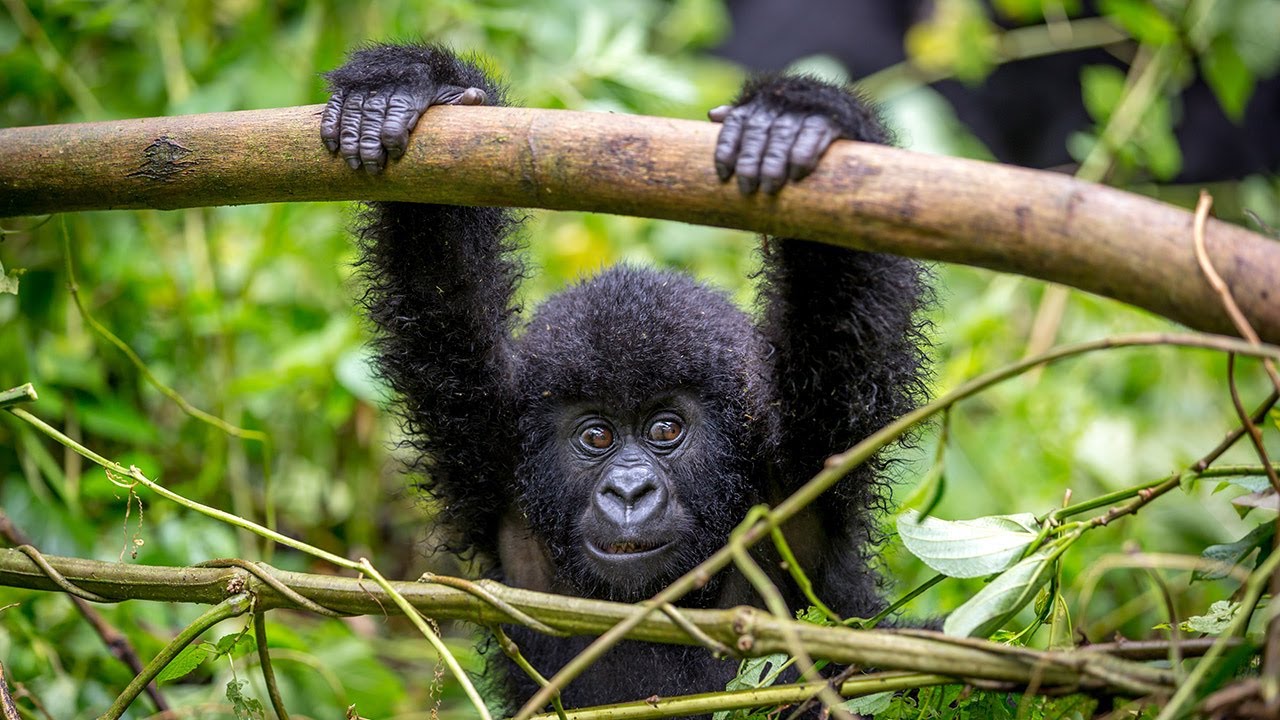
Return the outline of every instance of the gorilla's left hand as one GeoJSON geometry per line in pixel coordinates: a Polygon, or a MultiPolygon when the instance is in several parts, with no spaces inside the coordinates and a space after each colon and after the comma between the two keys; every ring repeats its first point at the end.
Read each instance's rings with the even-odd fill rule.
{"type": "Polygon", "coordinates": [[[766,95],[762,92],[744,104],[719,106],[709,111],[708,116],[712,121],[723,123],[717,142],[714,156],[717,173],[723,182],[736,174],[740,191],[748,196],[760,188],[769,194],[776,194],[789,179],[800,180],[812,172],[831,143],[842,134],[832,117],[810,111],[788,111],[766,101],[766,95]]]}
{"type": "Polygon", "coordinates": [[[329,74],[334,91],[323,112],[321,124],[321,139],[330,152],[339,152],[353,170],[363,166],[368,173],[377,174],[383,169],[388,159],[397,159],[404,154],[410,133],[425,110],[434,105],[483,105],[488,97],[482,88],[452,85],[434,78],[424,65],[420,76],[410,83],[397,82],[399,77],[377,77],[376,66],[373,71],[348,66],[329,74]]]}

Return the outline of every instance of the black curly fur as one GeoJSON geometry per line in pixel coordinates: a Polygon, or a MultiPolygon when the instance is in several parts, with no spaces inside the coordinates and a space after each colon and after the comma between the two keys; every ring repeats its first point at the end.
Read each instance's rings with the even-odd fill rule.
{"type": "MultiPolygon", "coordinates": [[[[924,328],[917,314],[929,295],[923,269],[910,260],[788,239],[767,240],[756,324],[719,293],[681,274],[628,267],[610,269],[547,300],[522,327],[517,327],[511,296],[523,272],[510,240],[519,222],[505,209],[371,202],[359,223],[365,308],[376,326],[377,369],[395,390],[423,488],[437,499],[452,551],[478,554],[501,580],[519,569],[502,565],[498,528],[514,513],[527,522],[530,543],[543,543],[555,571],[555,588],[586,596],[630,598],[653,591],[718,548],[752,503],[778,501],[819,470],[825,457],[844,449],[913,407],[924,397],[924,328]],[[554,428],[557,413],[578,403],[629,409],[661,393],[683,393],[697,399],[699,449],[670,469],[698,536],[651,587],[621,591],[591,575],[573,521],[589,494],[567,477],[554,428]]],[[[884,606],[867,554],[877,541],[875,511],[883,505],[887,462],[880,457],[847,477],[811,513],[789,525],[818,594],[842,614],[867,616],[884,606]]],[[[577,706],[720,689],[737,668],[698,649],[629,642],[619,646],[565,691],[566,704],[577,706]]],[[[478,66],[433,45],[367,47],[327,77],[336,92],[413,86],[426,93],[442,84],[483,88],[492,102],[503,94],[478,66]]],[[[809,78],[773,76],[749,80],[738,102],[760,97],[782,110],[825,113],[848,138],[886,143],[890,137],[872,110],[846,91],[809,78]]],[[[584,647],[587,638],[556,639],[512,627],[525,656],[546,676],[584,647]]],[[[684,603],[706,607],[759,602],[739,576],[727,570],[684,603]]],[[[527,678],[515,671],[499,681],[506,702],[519,703],[534,690],[527,678]]],[[[799,592],[781,572],[777,580],[790,602],[804,605],[799,592]]],[[[764,548],[765,567],[778,567],[764,548]]]]}

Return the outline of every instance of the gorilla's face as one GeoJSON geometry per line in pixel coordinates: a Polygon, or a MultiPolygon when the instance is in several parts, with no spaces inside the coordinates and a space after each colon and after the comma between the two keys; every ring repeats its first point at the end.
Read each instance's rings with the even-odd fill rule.
{"type": "Polygon", "coordinates": [[[528,466],[523,491],[526,507],[537,506],[528,514],[533,531],[547,543],[557,578],[584,595],[631,601],[651,595],[711,554],[727,540],[729,530],[746,510],[745,480],[734,463],[725,461],[733,454],[712,416],[694,393],[678,391],[659,395],[629,408],[601,402],[576,402],[560,408],[552,422],[554,452],[539,453],[544,461],[528,466]]]}

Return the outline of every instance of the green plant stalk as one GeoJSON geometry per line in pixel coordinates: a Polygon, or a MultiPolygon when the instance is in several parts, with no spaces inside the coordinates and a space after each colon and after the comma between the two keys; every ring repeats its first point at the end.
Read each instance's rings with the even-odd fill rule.
{"type": "MultiPolygon", "coordinates": [[[[831,687],[825,682],[818,681],[736,691],[728,691],[662,698],[575,710],[567,712],[568,720],[656,720],[660,718],[709,714],[713,712],[798,704],[809,700],[823,687],[831,687]]],[[[948,676],[930,674],[887,672],[858,677],[841,683],[838,691],[844,698],[859,697],[882,692],[890,692],[950,684],[956,681],[948,676]]],[[[533,716],[532,720],[557,720],[555,715],[542,714],[533,716]]]]}
{"type": "MultiPolygon", "coordinates": [[[[500,650],[524,672],[540,686],[545,686],[548,682],[546,678],[531,665],[523,655],[518,646],[502,629],[500,625],[492,624],[489,629],[497,640],[500,650]]],[[[552,703],[557,720],[568,720],[559,693],[552,697],[552,703]]]]}
{"type": "Polygon", "coordinates": [[[37,401],[38,397],[36,391],[31,383],[24,383],[23,385],[0,392],[0,410],[18,404],[37,401]]]}
{"type": "MultiPolygon", "coordinates": [[[[757,517],[768,523],[771,515],[767,506],[758,506],[751,511],[730,537],[729,547],[733,548],[733,560],[735,565],[762,598],[769,611],[783,623],[785,641],[790,655],[795,658],[803,679],[819,680],[820,676],[812,658],[805,649],[792,624],[786,621],[792,620],[791,613],[784,599],[766,574],[750,556],[746,546],[741,541],[741,533],[755,525],[757,517]]],[[[844,720],[851,720],[849,713],[838,707],[841,699],[826,683],[817,693],[825,708],[833,715],[844,720]]],[[[778,527],[770,523],[773,528],[778,527]]]]}
{"type": "Polygon", "coordinates": [[[818,598],[813,589],[812,584],[791,549],[780,527],[774,525],[771,529],[771,537],[776,548],[790,575],[809,603],[818,609],[830,622],[841,623],[843,619],[818,598]]]}
{"type": "Polygon", "coordinates": [[[1164,477],[1157,480],[1149,481],[1133,486],[1101,495],[1089,500],[1054,510],[1037,519],[1043,524],[1046,520],[1057,521],[1113,505],[1117,502],[1129,499],[1138,496],[1143,492],[1169,482],[1170,478],[1164,477]]]}
{"type": "Polygon", "coordinates": [[[255,609],[253,620],[255,639],[260,667],[271,704],[279,720],[290,720],[290,716],[283,702],[275,676],[267,639],[265,612],[260,609],[255,609]]]}
{"type": "Polygon", "coordinates": [[[844,625],[866,629],[873,629],[881,622],[902,607],[934,586],[946,579],[945,575],[938,573],[928,580],[914,588],[876,615],[864,621],[856,622],[858,619],[845,620],[844,625]]]}
{"type": "Polygon", "coordinates": [[[184,629],[153,658],[116,699],[99,720],[118,720],[147,685],[184,649],[205,632],[223,620],[245,614],[253,608],[253,597],[247,593],[241,593],[229,597],[204,613],[184,629]]]}
{"type": "Polygon", "coordinates": [[[1245,610],[1256,606],[1269,585],[1271,576],[1280,566],[1280,552],[1272,552],[1270,556],[1251,573],[1245,584],[1245,593],[1238,610],[1225,632],[1221,634],[1183,682],[1179,684],[1173,696],[1157,716],[1156,720],[1170,720],[1183,715],[1199,685],[1205,678],[1209,670],[1225,651],[1231,638],[1243,636],[1252,613],[1245,610]]]}
{"type": "MultiPolygon", "coordinates": [[[[1061,347],[990,372],[966,382],[939,399],[904,415],[848,450],[827,459],[825,468],[772,510],[769,522],[761,521],[742,531],[738,540],[746,548],[768,535],[770,523],[780,525],[816,499],[842,477],[915,425],[970,396],[1040,365],[1091,352],[1128,347],[1163,345],[1212,349],[1256,357],[1280,357],[1280,346],[1254,345],[1238,339],[1212,335],[1187,334],[1141,333],[1114,337],[1061,347]]],[[[727,566],[732,559],[733,547],[726,546],[677,580],[593,642],[552,677],[548,685],[536,692],[516,714],[512,720],[527,720],[549,701],[550,696],[576,677],[648,617],[658,604],[675,601],[727,566]]]]}
{"type": "Polygon", "coordinates": [[[487,706],[461,665],[427,623],[423,615],[406,600],[373,566],[367,559],[361,557],[359,564],[363,572],[367,573],[391,598],[404,614],[415,626],[437,652],[439,657],[454,674],[459,683],[483,720],[492,720],[487,706]]]}

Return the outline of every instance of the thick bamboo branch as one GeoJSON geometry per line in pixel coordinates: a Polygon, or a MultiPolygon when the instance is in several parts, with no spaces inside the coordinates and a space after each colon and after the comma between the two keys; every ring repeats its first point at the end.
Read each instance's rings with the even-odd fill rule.
{"type": "MultiPolygon", "coordinates": [[[[1054,281],[1134,304],[1201,330],[1233,334],[1234,328],[1198,268],[1192,242],[1192,214],[1144,197],[1050,173],[850,142],[837,143],[814,175],[776,196],[741,197],[733,184],[718,182],[711,161],[715,124],[659,118],[514,108],[432,108],[418,127],[406,157],[377,178],[353,171],[323,149],[318,137],[318,105],[280,109],[0,130],[0,217],[77,210],[184,207],[306,200],[397,200],[595,211],[662,218],[813,239],[841,245],[980,266],[1054,281]]],[[[1252,325],[1267,342],[1280,342],[1280,244],[1230,224],[1211,220],[1207,229],[1209,255],[1252,325]]]]}
{"type": "MultiPolygon", "coordinates": [[[[686,619],[710,637],[751,657],[787,651],[787,634],[794,633],[813,656],[847,664],[939,674],[953,677],[1047,687],[1082,687],[1126,694],[1169,693],[1173,677],[1169,673],[1094,652],[1041,652],[972,640],[959,640],[917,630],[906,634],[819,626],[796,621],[783,621],[755,608],[740,607],[720,610],[679,609],[686,619]]],[[[258,610],[296,606],[283,595],[241,568],[191,568],[144,566],[45,556],[46,560],[68,583],[106,598],[216,604],[245,591],[256,594],[258,610]]],[[[540,593],[488,583],[486,589],[507,604],[560,631],[577,635],[597,635],[612,627],[634,610],[633,605],[540,593]]],[[[299,594],[330,609],[349,614],[384,614],[397,609],[372,580],[274,571],[276,579],[299,594]]],[[[433,618],[466,620],[482,625],[514,621],[500,609],[466,591],[437,584],[400,582],[391,584],[417,609],[433,618]]],[[[0,586],[56,591],[61,589],[27,555],[16,549],[0,549],[0,586]]],[[[692,645],[698,642],[667,615],[657,614],[628,634],[632,639],[692,645]]]]}

